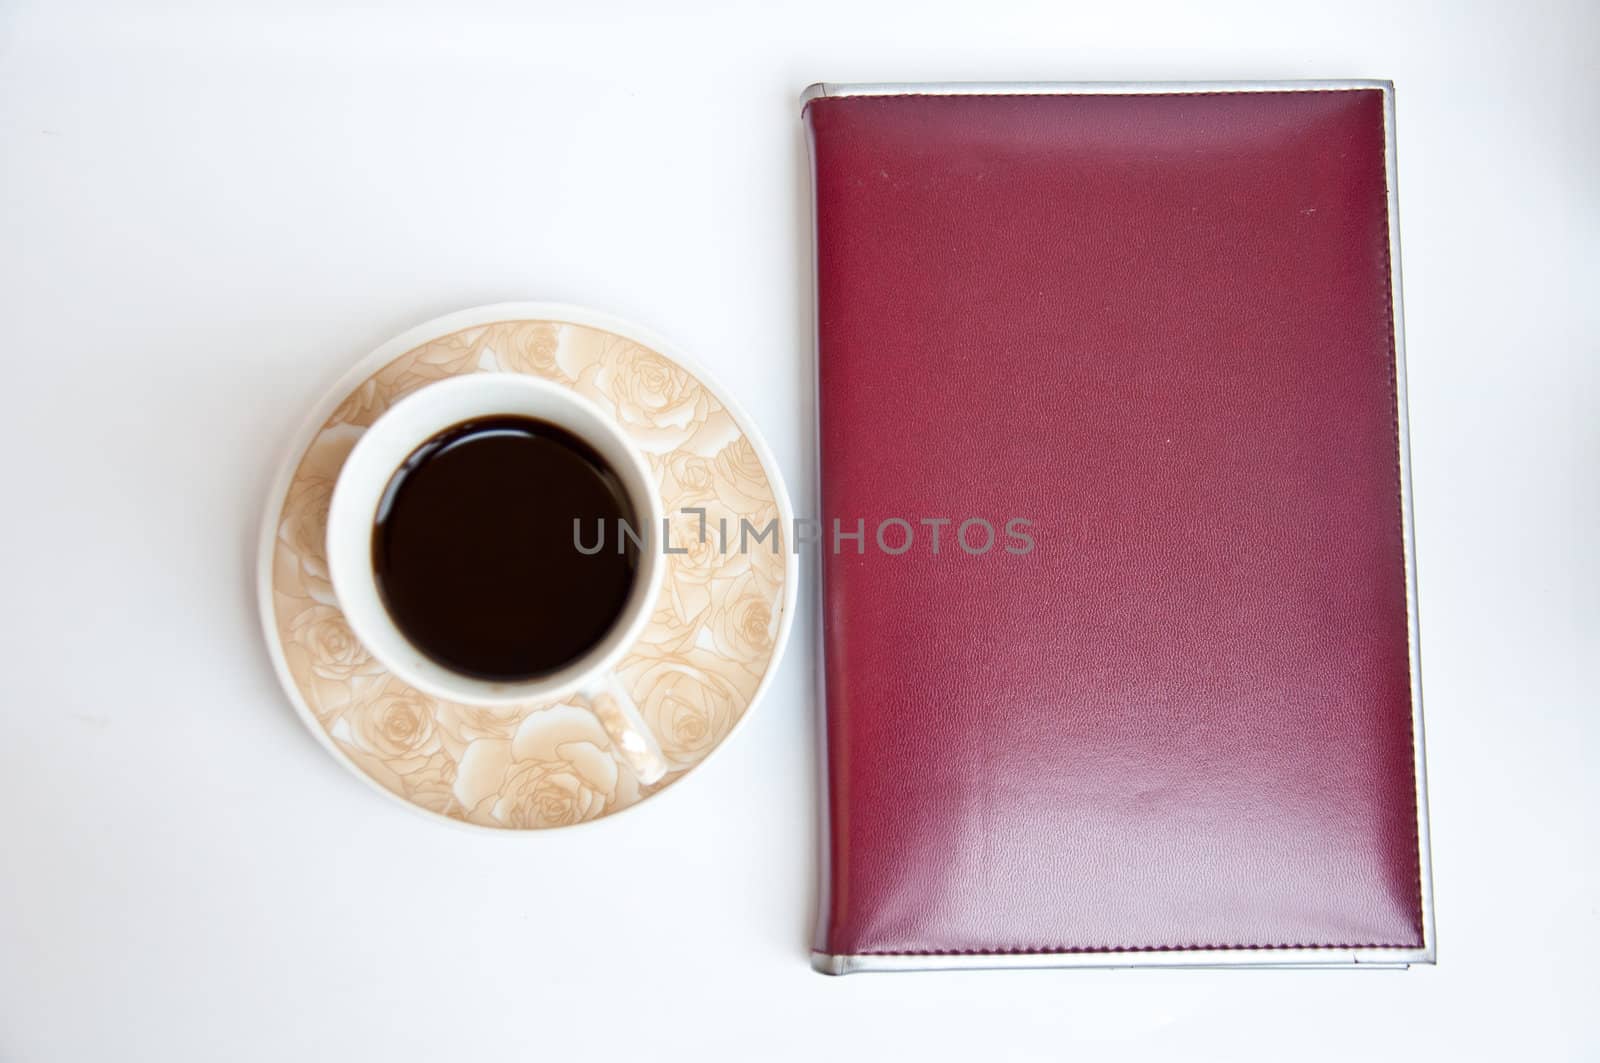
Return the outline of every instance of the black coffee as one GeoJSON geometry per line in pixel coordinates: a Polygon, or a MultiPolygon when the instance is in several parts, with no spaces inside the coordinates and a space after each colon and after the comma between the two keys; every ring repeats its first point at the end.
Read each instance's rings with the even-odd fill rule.
{"type": "Polygon", "coordinates": [[[617,533],[619,519],[639,528],[620,478],[595,450],[561,427],[529,417],[506,415],[470,420],[441,432],[415,450],[391,480],[380,503],[371,545],[379,590],[394,622],[417,649],[444,668],[489,681],[517,681],[543,677],[574,661],[602,640],[617,620],[629,596],[639,561],[636,544],[617,533]],[[580,521],[584,545],[592,549],[600,520],[606,530],[605,549],[587,555],[577,549],[573,521],[580,521]]]}

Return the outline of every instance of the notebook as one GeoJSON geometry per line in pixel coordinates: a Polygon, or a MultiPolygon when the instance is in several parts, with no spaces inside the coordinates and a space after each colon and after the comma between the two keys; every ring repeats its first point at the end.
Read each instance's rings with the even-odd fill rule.
{"type": "Polygon", "coordinates": [[[1405,965],[1434,959],[1401,333],[1392,85],[1355,81],[1286,84],[814,86],[803,103],[814,174],[826,846],[814,965],[827,973],[928,968],[1087,965],[1405,965]]]}

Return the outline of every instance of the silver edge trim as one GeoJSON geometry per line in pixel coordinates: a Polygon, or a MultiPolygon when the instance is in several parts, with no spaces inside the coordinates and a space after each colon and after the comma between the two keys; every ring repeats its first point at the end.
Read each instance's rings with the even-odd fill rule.
{"type": "MultiPolygon", "coordinates": [[[[1175,967],[1198,966],[1255,967],[1399,967],[1437,962],[1421,674],[1420,632],[1406,373],[1394,84],[1388,79],[1310,79],[1269,81],[813,83],[800,97],[801,110],[814,99],[845,96],[1117,94],[1374,90],[1383,92],[1389,252],[1404,563],[1406,572],[1407,615],[1423,947],[1415,950],[1369,949],[1230,950],[1057,954],[971,954],[948,956],[834,956],[813,952],[813,966],[822,973],[841,974],[857,971],[1079,967],[1175,967]]],[[[820,480],[820,432],[817,437],[820,480]]]]}
{"type": "Polygon", "coordinates": [[[1248,81],[1096,82],[1029,82],[815,83],[805,89],[800,98],[801,108],[815,99],[854,96],[949,95],[1154,94],[1188,94],[1218,92],[1268,92],[1378,89],[1385,92],[1387,101],[1392,104],[1392,81],[1376,79],[1307,79],[1303,80],[1248,81]]]}
{"type": "Polygon", "coordinates": [[[1028,954],[886,955],[834,955],[812,952],[812,967],[822,974],[835,975],[874,972],[934,971],[997,969],[1177,968],[1300,969],[1363,969],[1396,970],[1431,961],[1428,950],[1359,949],[1314,949],[1206,950],[1028,954]]]}
{"type": "Polygon", "coordinates": [[[817,516],[819,541],[808,569],[811,582],[809,589],[813,610],[813,688],[816,699],[814,735],[816,743],[815,782],[818,794],[816,823],[818,851],[815,940],[825,945],[819,928],[826,928],[832,901],[832,823],[828,731],[826,660],[823,650],[825,644],[824,575],[828,552],[821,546],[827,519],[823,512],[821,437],[821,369],[817,261],[817,239],[814,152],[809,129],[805,131],[807,169],[812,191],[808,198],[812,258],[811,271],[812,385],[811,452],[813,461],[812,510],[817,516]]]}
{"type": "Polygon", "coordinates": [[[1419,884],[1422,921],[1424,963],[1434,963],[1436,952],[1429,813],[1427,796],[1418,589],[1414,525],[1402,283],[1395,97],[1392,82],[1383,83],[1386,173],[1388,197],[1389,252],[1393,319],[1395,390],[1404,562],[1405,566],[1413,748],[1419,858],[1419,884]]]}

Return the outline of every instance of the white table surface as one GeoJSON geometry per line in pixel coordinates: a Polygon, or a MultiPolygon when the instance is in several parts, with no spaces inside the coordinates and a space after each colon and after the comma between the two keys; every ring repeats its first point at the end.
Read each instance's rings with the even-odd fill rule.
{"type": "Polygon", "coordinates": [[[1595,1024],[1600,716],[1600,475],[1600,83],[1593,72],[1600,17],[1594,4],[1021,4],[1001,2],[589,5],[288,3],[254,5],[11,3],[0,8],[0,536],[5,610],[0,615],[0,1060],[120,1061],[1096,1058],[1102,1050],[1199,1058],[1573,1057],[1600,1053],[1595,1024]],[[808,968],[816,844],[808,608],[772,692],[731,748],[675,793],[602,827],[526,839],[435,828],[367,792],[305,734],[279,690],[257,636],[253,571],[256,530],[272,465],[303,410],[353,359],[410,324],[463,305],[533,297],[601,306],[661,330],[713,369],[765,429],[803,512],[811,507],[807,167],[796,98],[811,80],[1254,78],[1377,76],[1397,81],[1407,313],[1440,965],[1407,973],[1082,971],[822,978],[808,968]]]}

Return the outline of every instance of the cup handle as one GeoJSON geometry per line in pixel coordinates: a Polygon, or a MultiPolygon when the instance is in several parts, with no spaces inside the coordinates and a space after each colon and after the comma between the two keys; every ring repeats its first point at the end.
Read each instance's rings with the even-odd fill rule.
{"type": "Polygon", "coordinates": [[[608,734],[613,744],[642,784],[656,783],[666,774],[667,764],[658,742],[639,712],[632,699],[613,675],[609,674],[584,692],[589,707],[608,734]]]}

